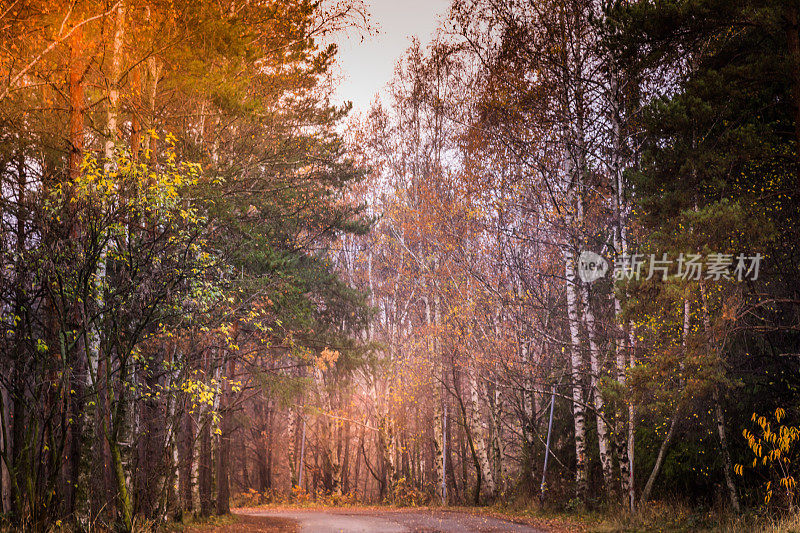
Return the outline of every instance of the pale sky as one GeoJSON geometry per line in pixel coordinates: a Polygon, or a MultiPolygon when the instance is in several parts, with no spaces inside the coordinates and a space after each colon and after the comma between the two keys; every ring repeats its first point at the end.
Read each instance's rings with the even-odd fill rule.
{"type": "Polygon", "coordinates": [[[439,24],[446,16],[451,0],[365,0],[373,25],[377,27],[378,34],[364,37],[363,43],[360,35],[352,34],[336,39],[339,46],[338,63],[341,76],[337,89],[337,99],[341,102],[352,100],[354,107],[353,113],[365,112],[374,98],[375,94],[381,91],[392,77],[396,63],[411,44],[411,37],[416,36],[424,47],[431,41],[439,24]]]}

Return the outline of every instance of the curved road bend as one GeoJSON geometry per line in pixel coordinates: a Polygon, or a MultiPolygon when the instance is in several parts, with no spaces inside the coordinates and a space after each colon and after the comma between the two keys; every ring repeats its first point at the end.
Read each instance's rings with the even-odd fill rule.
{"type": "Polygon", "coordinates": [[[424,532],[451,533],[475,532],[484,533],[504,532],[523,533],[546,533],[527,525],[485,516],[474,515],[469,513],[445,511],[376,511],[338,510],[334,511],[312,510],[307,511],[287,509],[286,510],[238,511],[239,513],[268,518],[275,518],[277,523],[285,523],[286,518],[296,522],[301,533],[420,533],[424,532]]]}

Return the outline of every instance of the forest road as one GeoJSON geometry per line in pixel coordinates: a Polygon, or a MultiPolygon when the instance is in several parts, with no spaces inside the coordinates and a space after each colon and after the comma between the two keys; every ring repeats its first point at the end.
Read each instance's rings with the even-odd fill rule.
{"type": "Polygon", "coordinates": [[[487,533],[503,532],[526,533],[545,533],[544,531],[527,525],[487,516],[482,516],[463,512],[424,510],[415,511],[395,510],[299,510],[287,509],[285,510],[236,510],[237,514],[248,515],[274,521],[275,531],[298,531],[302,533],[419,533],[426,532],[453,533],[472,532],[487,533]],[[293,530],[286,526],[288,521],[292,521],[296,526],[293,530]]]}

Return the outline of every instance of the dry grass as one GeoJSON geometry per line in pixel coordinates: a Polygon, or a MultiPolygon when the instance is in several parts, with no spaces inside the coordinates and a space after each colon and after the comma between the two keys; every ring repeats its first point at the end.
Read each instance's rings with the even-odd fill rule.
{"type": "Polygon", "coordinates": [[[712,510],[703,512],[680,503],[672,502],[654,502],[641,508],[633,515],[623,511],[607,515],[598,523],[588,530],[597,533],[628,532],[632,533],[657,531],[662,532],[687,532],[728,533],[751,532],[780,533],[800,533],[800,514],[776,518],[753,512],[738,514],[722,511],[712,510]]]}

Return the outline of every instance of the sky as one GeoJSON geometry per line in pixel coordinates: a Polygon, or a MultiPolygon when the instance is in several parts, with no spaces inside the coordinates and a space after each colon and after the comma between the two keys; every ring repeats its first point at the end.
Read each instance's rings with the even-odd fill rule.
{"type": "Polygon", "coordinates": [[[445,17],[451,0],[364,0],[373,24],[377,29],[377,34],[364,36],[362,43],[361,35],[353,33],[340,37],[337,41],[339,48],[338,58],[340,79],[337,90],[337,99],[341,102],[348,100],[353,102],[355,113],[366,112],[376,93],[380,92],[391,79],[397,61],[410,45],[412,36],[418,37],[424,47],[431,41],[439,24],[445,17]]]}

